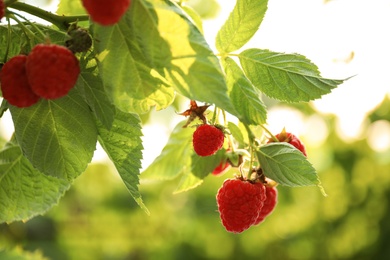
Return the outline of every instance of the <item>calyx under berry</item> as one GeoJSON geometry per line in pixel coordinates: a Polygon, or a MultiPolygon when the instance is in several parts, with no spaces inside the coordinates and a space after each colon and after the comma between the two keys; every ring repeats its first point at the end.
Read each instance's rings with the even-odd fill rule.
{"type": "Polygon", "coordinates": [[[179,115],[188,116],[189,117],[186,123],[183,127],[184,128],[188,126],[191,122],[197,118],[199,118],[205,125],[207,122],[207,120],[204,114],[207,109],[210,105],[208,105],[198,106],[195,100],[191,100],[190,103],[190,108],[185,111],[181,113],[179,113],[179,115]]]}
{"type": "Polygon", "coordinates": [[[87,51],[91,48],[92,44],[92,38],[88,31],[87,30],[77,26],[76,24],[72,24],[68,30],[68,33],[69,39],[65,41],[65,43],[66,47],[74,53],[82,52],[86,52],[87,51]]]}

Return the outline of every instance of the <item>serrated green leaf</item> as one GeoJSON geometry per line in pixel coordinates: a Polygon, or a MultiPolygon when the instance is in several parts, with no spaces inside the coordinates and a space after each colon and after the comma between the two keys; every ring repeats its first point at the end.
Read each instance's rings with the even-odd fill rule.
{"type": "Polygon", "coordinates": [[[60,198],[70,186],[70,182],[66,180],[45,175],[34,168],[28,160],[24,157],[20,148],[16,143],[8,143],[0,152],[0,223],[17,221],[22,220],[26,220],[36,215],[44,213],[57,203],[60,198]]]}
{"type": "Polygon", "coordinates": [[[272,143],[262,146],[257,153],[258,159],[265,175],[282,185],[293,187],[304,186],[319,185],[320,183],[316,171],[312,165],[300,151],[290,144],[283,142],[278,143],[272,143]]]}
{"type": "Polygon", "coordinates": [[[229,91],[229,95],[234,106],[239,115],[240,120],[244,123],[257,125],[266,123],[267,113],[266,108],[264,104],[261,99],[261,94],[259,90],[255,88],[249,80],[245,76],[240,67],[236,64],[234,60],[228,57],[224,59],[223,58],[222,62],[226,75],[226,79],[228,86],[229,91]]]}
{"type": "Polygon", "coordinates": [[[97,131],[94,119],[87,104],[74,88],[65,96],[61,98],[53,100],[41,100],[36,104],[27,108],[18,108],[10,105],[10,110],[14,124],[16,138],[22,149],[24,154],[35,167],[44,174],[68,180],[72,180],[78,176],[84,171],[91,160],[96,146],[97,138],[97,131]]]}
{"type": "Polygon", "coordinates": [[[154,0],[153,3],[157,11],[157,15],[155,23],[158,24],[158,30],[166,43],[169,47],[170,59],[164,65],[167,79],[171,82],[176,91],[188,98],[213,104],[234,115],[237,114],[227,94],[227,88],[224,76],[218,59],[208,45],[204,37],[187,17],[185,13],[173,3],[169,1],[162,1],[154,0]]]}
{"type": "Polygon", "coordinates": [[[175,178],[179,175],[183,173],[184,170],[190,170],[191,160],[191,156],[193,148],[192,143],[192,137],[194,130],[190,128],[182,128],[186,121],[182,121],[175,127],[170,136],[167,143],[160,154],[145,171],[141,174],[141,178],[144,179],[170,180],[175,178]]]}
{"type": "Polygon", "coordinates": [[[182,176],[178,186],[174,192],[174,194],[180,193],[194,188],[202,184],[203,182],[203,178],[201,178],[189,172],[182,176]]]}
{"type": "Polygon", "coordinates": [[[154,22],[151,18],[152,14],[147,3],[143,1],[137,0],[132,2],[131,6],[127,12],[117,24],[113,26],[101,26],[97,24],[93,25],[92,29],[93,37],[99,40],[95,44],[95,50],[98,55],[100,72],[106,91],[114,104],[123,111],[130,112],[144,113],[149,111],[151,107],[156,106],[157,110],[165,108],[173,102],[174,96],[174,91],[161,73],[161,63],[163,63],[169,54],[169,49],[161,38],[154,22]]]}
{"type": "Polygon", "coordinates": [[[190,20],[185,12],[174,3],[170,1],[151,0],[149,1],[133,0],[131,7],[118,24],[109,27],[93,26],[93,37],[99,40],[94,44],[100,61],[99,65],[102,78],[107,91],[114,104],[124,111],[146,112],[152,105],[161,110],[172,103],[175,91],[191,99],[215,104],[230,113],[235,115],[235,111],[227,95],[226,83],[217,58],[209,47],[202,34],[190,20]]]}
{"type": "Polygon", "coordinates": [[[251,82],[265,94],[270,97],[280,100],[294,102],[315,100],[323,95],[330,93],[332,89],[336,88],[340,84],[345,80],[338,80],[322,78],[316,66],[309,60],[302,55],[296,54],[288,54],[273,52],[268,50],[254,49],[248,49],[239,54],[240,63],[246,75],[251,82]]]}
{"type": "Polygon", "coordinates": [[[229,53],[239,49],[245,45],[252,37],[257,31],[263,19],[267,9],[268,0],[237,0],[236,4],[233,10],[230,14],[227,20],[221,28],[218,33],[216,39],[216,44],[217,50],[223,53],[229,53]]]}
{"type": "Polygon", "coordinates": [[[187,5],[184,5],[180,7],[188,14],[188,16],[191,18],[193,22],[197,27],[202,34],[203,34],[203,26],[202,19],[196,11],[191,7],[187,5]]]}
{"type": "MultiPolygon", "coordinates": [[[[99,72],[97,66],[93,65],[91,67],[87,67],[87,64],[83,64],[85,68],[80,74],[79,80],[77,82],[79,88],[84,92],[86,100],[92,111],[97,119],[108,129],[110,129],[115,116],[116,111],[115,108],[110,101],[107,96],[104,89],[103,83],[101,79],[98,74],[99,72]]],[[[87,63],[86,62],[81,63],[87,63]]]]}
{"type": "Polygon", "coordinates": [[[99,142],[114,164],[120,176],[131,195],[141,208],[148,214],[150,213],[144,204],[138,188],[139,182],[139,175],[141,166],[142,152],[143,147],[141,137],[142,135],[139,116],[135,114],[125,113],[118,110],[116,113],[114,122],[109,130],[102,125],[98,123],[99,135],[99,142]]]}
{"type": "Polygon", "coordinates": [[[19,54],[21,51],[21,47],[22,41],[24,36],[18,26],[11,26],[9,31],[7,26],[0,26],[0,43],[1,41],[0,50],[0,61],[5,62],[7,61],[3,60],[3,58],[5,58],[7,52],[8,58],[7,56],[8,59],[14,56],[19,54]],[[8,41],[12,41],[12,44],[10,44],[8,49],[8,41]]]}

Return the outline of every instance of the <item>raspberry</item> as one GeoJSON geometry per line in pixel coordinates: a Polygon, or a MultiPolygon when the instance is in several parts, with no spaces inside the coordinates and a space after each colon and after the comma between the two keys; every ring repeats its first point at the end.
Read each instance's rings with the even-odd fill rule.
{"type": "Polygon", "coordinates": [[[223,186],[219,189],[216,197],[221,220],[223,225],[227,231],[235,233],[241,233],[255,223],[263,206],[264,201],[266,197],[265,192],[265,187],[261,182],[253,183],[239,179],[228,179],[224,181],[223,186]]]}
{"type": "Polygon", "coordinates": [[[266,199],[258,217],[254,225],[256,225],[262,222],[267,216],[271,214],[275,207],[277,203],[277,191],[276,187],[272,187],[266,186],[266,199]]]}
{"type": "Polygon", "coordinates": [[[37,44],[32,50],[28,56],[26,66],[27,76],[32,89],[36,94],[46,99],[55,99],[66,95],[74,86],[78,78],[80,71],[80,69],[78,60],[70,50],[63,46],[52,44],[37,44]]]}
{"type": "Polygon", "coordinates": [[[196,153],[200,156],[208,156],[212,155],[218,151],[222,147],[224,140],[224,135],[223,131],[216,127],[208,124],[203,124],[196,129],[193,135],[193,146],[196,153]]]}
{"type": "Polygon", "coordinates": [[[32,90],[28,81],[27,77],[25,63],[26,65],[27,56],[23,55],[19,55],[12,57],[9,61],[5,63],[1,70],[1,88],[3,96],[10,104],[19,107],[28,107],[38,102],[39,98],[32,90]]]}
{"type": "MultiPolygon", "coordinates": [[[[299,150],[306,156],[307,156],[305,147],[298,137],[291,133],[287,132],[284,129],[282,132],[274,136],[281,142],[285,142],[289,143],[299,150]]],[[[273,142],[275,141],[273,139],[269,139],[268,143],[273,142]]]]}
{"type": "Polygon", "coordinates": [[[218,176],[216,175],[220,175],[224,173],[229,169],[231,168],[231,166],[229,162],[228,161],[224,161],[222,162],[213,170],[212,174],[218,176]]]}
{"type": "MultiPolygon", "coordinates": [[[[231,168],[231,164],[228,158],[224,158],[217,167],[213,170],[212,174],[216,176],[221,175],[226,172],[231,168]]],[[[231,154],[231,152],[230,147],[227,151],[226,149],[227,154],[231,154]]]]}
{"type": "Polygon", "coordinates": [[[117,23],[124,14],[128,8],[130,4],[131,0],[116,0],[112,1],[100,0],[82,0],[82,3],[85,8],[93,21],[101,25],[106,26],[112,25],[117,23]]]}
{"type": "Polygon", "coordinates": [[[0,21],[5,15],[5,7],[4,0],[0,0],[0,21]]]}

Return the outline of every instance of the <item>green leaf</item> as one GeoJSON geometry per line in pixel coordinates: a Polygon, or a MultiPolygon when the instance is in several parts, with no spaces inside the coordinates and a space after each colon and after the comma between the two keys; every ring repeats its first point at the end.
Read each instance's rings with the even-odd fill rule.
{"type": "Polygon", "coordinates": [[[53,177],[44,174],[35,169],[28,160],[24,157],[20,148],[16,143],[8,143],[0,152],[0,223],[17,221],[22,220],[27,220],[39,214],[43,214],[53,206],[58,203],[59,198],[70,188],[70,182],[66,180],[53,177]]]}
{"type": "Polygon", "coordinates": [[[238,147],[245,147],[247,146],[247,142],[245,141],[244,136],[240,128],[235,124],[231,122],[228,122],[228,127],[229,131],[233,137],[235,141],[237,141],[239,145],[238,147]]]}
{"type": "Polygon", "coordinates": [[[10,111],[14,122],[16,138],[22,149],[24,154],[37,169],[45,174],[68,180],[72,180],[84,171],[91,160],[96,146],[97,136],[97,131],[94,119],[88,106],[74,87],[66,96],[53,100],[41,100],[36,104],[27,108],[18,108],[10,105],[10,111]]]}
{"type": "Polygon", "coordinates": [[[203,178],[201,178],[189,172],[182,176],[178,186],[174,192],[174,194],[180,193],[194,188],[202,184],[203,182],[203,178]]]}
{"type": "Polygon", "coordinates": [[[56,12],[59,15],[75,15],[86,14],[86,11],[82,4],[82,1],[78,0],[61,0],[63,1],[59,1],[58,8],[56,12]]]}
{"type": "Polygon", "coordinates": [[[0,43],[1,41],[0,50],[0,61],[5,62],[7,61],[2,59],[5,58],[7,52],[8,58],[7,56],[8,59],[14,56],[19,54],[21,52],[21,48],[22,42],[24,36],[19,26],[11,26],[9,31],[7,26],[0,26],[0,43]],[[8,42],[9,40],[13,42],[9,45],[9,49],[7,51],[8,42]],[[10,37],[10,39],[7,38],[10,37]]]}
{"type": "Polygon", "coordinates": [[[318,185],[320,184],[316,171],[312,165],[300,151],[290,144],[283,142],[278,143],[272,143],[262,146],[258,152],[257,150],[257,156],[265,175],[275,181],[283,185],[292,187],[318,185]]]}
{"type": "Polygon", "coordinates": [[[236,4],[233,10],[230,14],[226,22],[221,28],[218,33],[216,39],[216,44],[217,50],[223,53],[229,53],[239,49],[245,45],[257,31],[263,19],[267,9],[268,0],[237,0],[236,4]]]}
{"type": "Polygon", "coordinates": [[[158,109],[163,109],[172,103],[175,91],[191,99],[215,104],[230,113],[235,115],[235,111],[227,95],[227,89],[223,74],[220,67],[219,61],[210,48],[198,28],[191,22],[186,13],[174,3],[170,1],[152,0],[148,1],[134,0],[131,7],[118,24],[107,27],[93,25],[93,36],[98,40],[95,45],[102,79],[107,92],[115,105],[124,111],[147,112],[153,105],[158,109]]]}
{"type": "Polygon", "coordinates": [[[100,26],[96,24],[92,26],[93,37],[99,40],[95,44],[95,50],[98,54],[99,66],[102,80],[112,102],[121,110],[127,112],[131,112],[144,113],[149,111],[151,107],[156,106],[157,110],[165,108],[173,102],[174,96],[174,90],[164,78],[162,71],[162,65],[169,56],[169,49],[161,38],[152,19],[154,15],[149,8],[146,2],[138,0],[132,2],[131,6],[120,22],[113,26],[100,26]]]}
{"type": "Polygon", "coordinates": [[[199,31],[203,34],[203,26],[202,19],[196,11],[191,7],[187,5],[180,6],[187,14],[192,20],[193,22],[197,27],[199,31]]]}
{"type": "Polygon", "coordinates": [[[182,174],[180,181],[178,186],[174,192],[175,194],[189,190],[195,188],[203,183],[203,179],[209,175],[223,160],[226,160],[226,150],[221,148],[216,154],[209,156],[203,157],[199,156],[194,152],[192,153],[191,158],[191,168],[186,168],[187,171],[182,174]]]}
{"type": "Polygon", "coordinates": [[[220,62],[208,45],[204,37],[195,26],[187,17],[183,11],[170,1],[158,1],[153,1],[156,8],[157,14],[155,22],[158,26],[157,30],[160,32],[163,39],[169,47],[169,51],[170,59],[165,63],[166,77],[177,91],[188,98],[213,104],[234,115],[237,114],[227,94],[227,88],[224,76],[220,66],[220,62]]]}
{"type": "Polygon", "coordinates": [[[191,173],[201,179],[203,179],[211,173],[223,160],[225,156],[226,150],[222,149],[213,155],[204,157],[198,156],[195,152],[191,157],[191,173]]]}
{"type": "MultiPolygon", "coordinates": [[[[97,66],[92,65],[91,67],[87,67],[87,64],[83,64],[85,68],[80,74],[79,81],[78,79],[77,83],[82,91],[83,90],[85,98],[88,104],[92,110],[96,118],[109,130],[114,119],[116,110],[114,106],[112,105],[105,92],[102,80],[101,79],[98,74],[99,72],[97,66]]],[[[85,61],[80,63],[87,63],[85,61]]]]}
{"type": "Polygon", "coordinates": [[[145,171],[141,174],[141,178],[144,179],[170,180],[175,178],[186,170],[190,171],[191,163],[191,155],[193,151],[192,141],[192,137],[194,130],[190,128],[182,128],[186,121],[182,121],[175,127],[170,136],[167,143],[160,154],[145,171]]]}
{"type": "Polygon", "coordinates": [[[244,123],[257,125],[266,123],[267,114],[265,106],[261,99],[261,94],[259,90],[254,87],[250,81],[246,78],[244,74],[240,68],[233,59],[228,57],[222,60],[222,63],[226,74],[226,78],[228,86],[229,91],[229,95],[234,106],[240,117],[240,120],[244,123]]]}
{"type": "Polygon", "coordinates": [[[9,105],[7,101],[4,99],[3,99],[0,106],[0,119],[7,110],[9,105]]]}
{"type": "Polygon", "coordinates": [[[125,113],[118,110],[116,113],[115,119],[110,130],[106,128],[101,124],[98,123],[99,135],[99,142],[114,164],[120,176],[131,195],[141,208],[148,214],[150,213],[144,204],[138,188],[139,182],[139,172],[141,167],[142,151],[143,147],[141,137],[142,135],[139,116],[135,114],[125,113]]]}
{"type": "Polygon", "coordinates": [[[10,30],[8,30],[8,26],[0,26],[0,42],[2,43],[0,46],[0,61],[6,62],[2,59],[5,58],[7,52],[7,59],[20,54],[21,53],[29,53],[31,46],[42,42],[38,40],[41,38],[41,33],[48,36],[50,40],[50,42],[61,45],[64,45],[66,38],[66,34],[57,30],[53,29],[49,27],[37,24],[33,28],[29,25],[25,25],[36,37],[32,35],[27,35],[30,37],[28,38],[24,31],[20,26],[18,24],[10,26],[10,30]],[[8,40],[11,40],[8,50],[8,40]],[[39,32],[35,29],[38,28],[41,32],[39,32]],[[10,37],[10,39],[7,38],[10,37]]]}
{"type": "Polygon", "coordinates": [[[239,54],[240,63],[246,75],[251,82],[265,94],[270,97],[280,100],[293,102],[314,100],[321,97],[322,95],[330,93],[332,89],[336,88],[340,84],[345,80],[340,80],[326,79],[321,77],[317,67],[304,56],[297,54],[288,54],[273,52],[268,50],[252,49],[248,49],[239,54]]]}

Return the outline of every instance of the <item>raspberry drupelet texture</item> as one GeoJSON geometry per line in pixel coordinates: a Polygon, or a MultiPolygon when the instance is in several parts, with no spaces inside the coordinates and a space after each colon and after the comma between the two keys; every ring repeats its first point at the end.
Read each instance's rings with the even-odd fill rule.
{"type": "Polygon", "coordinates": [[[31,88],[27,78],[26,70],[25,63],[26,65],[27,56],[23,55],[18,55],[13,57],[8,61],[4,65],[1,70],[1,88],[3,96],[10,104],[19,107],[28,107],[38,102],[39,96],[34,93],[31,88]]]}
{"type": "Polygon", "coordinates": [[[263,204],[266,198],[264,185],[261,183],[253,183],[239,179],[226,179],[224,182],[222,187],[218,190],[217,199],[218,208],[223,225],[227,231],[235,233],[241,233],[255,223],[263,206],[263,204]]]}
{"type": "Polygon", "coordinates": [[[196,129],[193,135],[193,146],[196,153],[200,156],[208,156],[212,155],[218,151],[222,146],[224,142],[224,135],[223,131],[216,127],[208,124],[203,124],[196,129]]]}
{"type": "Polygon", "coordinates": [[[27,58],[26,66],[27,76],[32,89],[36,94],[46,99],[56,99],[65,96],[75,85],[80,73],[79,61],[70,50],[63,46],[52,44],[37,44],[31,51],[27,58]]]}
{"type": "Polygon", "coordinates": [[[99,0],[82,0],[82,4],[87,11],[93,21],[101,25],[106,26],[113,25],[117,23],[121,18],[127,10],[131,2],[130,0],[117,0],[113,1],[99,0]]]}
{"type": "Polygon", "coordinates": [[[264,202],[263,206],[257,219],[254,225],[256,225],[262,222],[267,216],[271,214],[275,207],[277,203],[277,191],[276,187],[270,187],[266,186],[266,199],[264,202]]]}

